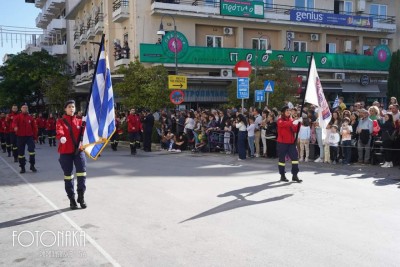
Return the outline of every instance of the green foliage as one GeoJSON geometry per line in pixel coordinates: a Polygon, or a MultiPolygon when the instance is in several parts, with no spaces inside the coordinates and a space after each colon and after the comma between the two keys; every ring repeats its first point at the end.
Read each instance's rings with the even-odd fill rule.
{"type": "Polygon", "coordinates": [[[400,97],[400,81],[399,77],[400,69],[400,50],[396,50],[398,51],[394,52],[391,58],[391,61],[389,69],[388,87],[387,96],[389,100],[392,96],[396,97],[399,101],[400,97]]]}
{"type": "Polygon", "coordinates": [[[172,103],[170,103],[169,98],[170,91],[167,89],[168,79],[168,74],[164,66],[156,66],[147,68],[136,59],[135,61],[130,63],[128,67],[120,69],[118,73],[126,75],[123,81],[114,85],[115,93],[118,97],[122,99],[122,103],[126,108],[137,107],[146,107],[155,110],[164,107],[173,107],[172,103]]]}
{"type": "Polygon", "coordinates": [[[45,105],[45,93],[48,93],[50,102],[62,98],[65,93],[59,93],[63,91],[68,91],[67,80],[68,82],[68,76],[64,74],[67,66],[64,60],[50,55],[43,50],[39,52],[35,52],[31,55],[24,53],[20,53],[10,58],[4,65],[0,67],[0,76],[4,79],[0,84],[0,105],[5,106],[9,106],[14,103],[19,104],[26,102],[39,106],[40,104],[45,105]],[[52,93],[53,87],[57,93],[52,93]]]}
{"type": "MultiPolygon", "coordinates": [[[[245,100],[245,107],[254,106],[254,91],[264,88],[264,80],[271,80],[275,81],[274,92],[269,94],[269,107],[279,107],[283,106],[285,100],[293,102],[297,101],[296,100],[295,96],[297,93],[297,82],[291,77],[290,70],[286,68],[284,61],[278,60],[274,60],[270,62],[270,67],[266,69],[257,69],[257,80],[254,72],[250,75],[250,95],[249,99],[245,100]]],[[[229,106],[241,106],[241,100],[236,98],[237,96],[237,85],[234,81],[228,88],[229,106]]],[[[267,103],[262,103],[263,108],[267,103]]]]}

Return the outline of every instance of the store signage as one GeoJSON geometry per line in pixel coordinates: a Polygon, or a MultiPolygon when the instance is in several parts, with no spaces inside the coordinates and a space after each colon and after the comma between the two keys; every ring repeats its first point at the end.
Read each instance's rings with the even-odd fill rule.
{"type": "Polygon", "coordinates": [[[258,18],[264,18],[264,3],[261,1],[236,0],[235,0],[221,0],[220,3],[220,15],[231,16],[243,17],[258,18]]]}

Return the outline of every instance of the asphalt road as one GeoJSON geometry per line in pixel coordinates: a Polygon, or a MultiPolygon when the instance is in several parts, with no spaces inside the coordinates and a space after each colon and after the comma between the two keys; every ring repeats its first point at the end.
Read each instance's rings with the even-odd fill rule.
{"type": "Polygon", "coordinates": [[[134,157],[130,156],[127,149],[123,148],[116,152],[107,149],[98,161],[88,160],[87,200],[88,209],[71,211],[64,189],[63,176],[58,161],[58,155],[55,148],[39,145],[37,149],[37,173],[30,172],[20,175],[18,165],[4,154],[0,154],[0,266],[230,266],[400,266],[400,169],[383,169],[376,166],[347,166],[306,163],[300,164],[302,184],[278,182],[277,161],[259,158],[240,161],[233,155],[154,152],[148,153],[141,151],[134,157]]]}

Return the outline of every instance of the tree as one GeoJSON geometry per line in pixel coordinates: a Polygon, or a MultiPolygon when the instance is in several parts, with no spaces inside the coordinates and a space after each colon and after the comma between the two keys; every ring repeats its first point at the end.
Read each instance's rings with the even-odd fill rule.
{"type": "Polygon", "coordinates": [[[169,94],[170,92],[167,87],[168,75],[167,71],[164,66],[156,66],[148,68],[141,64],[136,57],[135,62],[131,62],[127,68],[122,68],[117,72],[125,75],[123,81],[114,85],[115,92],[118,97],[122,99],[122,104],[126,107],[145,107],[154,110],[164,107],[173,107],[169,100],[169,94]]]}
{"type": "MultiPolygon", "coordinates": [[[[270,63],[270,67],[265,69],[257,69],[257,79],[255,79],[255,75],[253,72],[250,76],[250,94],[249,99],[245,100],[245,106],[250,106],[254,105],[254,91],[264,88],[264,80],[271,80],[275,81],[274,92],[269,94],[269,107],[279,107],[283,106],[285,100],[293,102],[296,100],[295,96],[297,93],[297,82],[291,77],[290,70],[285,66],[285,62],[280,60],[272,60],[270,63]]],[[[241,106],[241,100],[237,98],[237,83],[232,83],[228,88],[229,105],[234,106],[241,106]]],[[[264,107],[266,103],[262,105],[264,107]]]]}
{"type": "Polygon", "coordinates": [[[68,85],[66,82],[69,78],[66,74],[67,65],[64,59],[51,56],[47,51],[33,52],[30,56],[25,53],[20,53],[10,58],[4,65],[0,67],[0,75],[3,79],[0,83],[0,105],[5,106],[9,106],[14,103],[19,104],[26,102],[38,107],[46,105],[45,99],[47,98],[50,102],[54,101],[56,102],[61,101],[68,89],[68,85]],[[57,92],[52,92],[53,88],[57,92]]]}
{"type": "Polygon", "coordinates": [[[388,87],[387,96],[389,100],[390,98],[391,97],[396,97],[399,101],[400,97],[400,81],[399,77],[400,67],[400,50],[396,50],[398,51],[394,52],[391,58],[391,61],[389,69],[388,87]]]}

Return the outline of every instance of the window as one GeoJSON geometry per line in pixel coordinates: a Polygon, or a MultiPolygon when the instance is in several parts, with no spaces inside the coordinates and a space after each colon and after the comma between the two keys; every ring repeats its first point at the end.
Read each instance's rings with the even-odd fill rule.
{"type": "Polygon", "coordinates": [[[371,4],[370,7],[370,14],[372,15],[386,17],[387,15],[387,5],[373,4],[371,4]]]}
{"type": "Polygon", "coordinates": [[[344,4],[344,13],[347,14],[351,14],[353,11],[353,2],[351,1],[345,1],[344,4]]]}
{"type": "Polygon", "coordinates": [[[294,47],[293,51],[302,52],[307,52],[307,43],[305,42],[299,41],[295,41],[294,42],[293,41],[294,47]]]}
{"type": "Polygon", "coordinates": [[[299,9],[302,9],[306,10],[310,9],[314,9],[314,0],[295,0],[295,7],[299,9]]]}
{"type": "Polygon", "coordinates": [[[267,39],[263,39],[253,38],[252,41],[252,49],[262,50],[266,50],[268,46],[268,42],[267,39]]]}
{"type": "Polygon", "coordinates": [[[326,45],[326,53],[336,53],[336,43],[329,43],[327,44],[326,45]]]}
{"type": "Polygon", "coordinates": [[[206,46],[209,47],[223,47],[222,38],[222,36],[215,36],[210,35],[206,36],[206,46]]]}
{"type": "Polygon", "coordinates": [[[267,9],[272,9],[273,7],[273,0],[264,0],[264,7],[267,9]]]}

